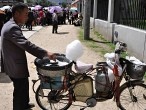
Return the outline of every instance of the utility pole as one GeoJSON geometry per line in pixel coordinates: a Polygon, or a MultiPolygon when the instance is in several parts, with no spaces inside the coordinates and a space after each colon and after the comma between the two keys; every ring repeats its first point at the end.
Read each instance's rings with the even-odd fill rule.
{"type": "Polygon", "coordinates": [[[84,18],[83,22],[85,23],[83,23],[84,27],[83,25],[84,29],[84,40],[89,40],[90,38],[90,16],[91,10],[90,12],[91,8],[91,0],[84,0],[84,17],[82,18],[84,18]]]}
{"type": "Polygon", "coordinates": [[[81,12],[83,17],[82,26],[84,29],[84,0],[81,0],[82,4],[81,2],[82,6],[81,12]]]}

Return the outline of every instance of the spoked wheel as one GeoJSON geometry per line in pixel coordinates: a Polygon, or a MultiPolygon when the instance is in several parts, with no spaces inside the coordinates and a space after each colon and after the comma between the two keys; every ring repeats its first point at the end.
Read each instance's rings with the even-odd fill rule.
{"type": "Polygon", "coordinates": [[[120,89],[119,99],[119,103],[116,104],[119,104],[119,108],[122,110],[146,110],[146,85],[141,83],[137,84],[139,83],[136,84],[137,83],[132,84],[134,83],[131,83],[132,87],[129,88],[131,88],[130,91],[125,83],[120,89]]]}
{"type": "Polygon", "coordinates": [[[63,92],[65,91],[52,90],[51,92],[51,89],[43,89],[39,86],[37,90],[35,95],[36,99],[37,102],[41,109],[46,110],[66,110],[71,106],[72,102],[69,100],[71,100],[71,96],[69,95],[69,91],[63,92]]]}

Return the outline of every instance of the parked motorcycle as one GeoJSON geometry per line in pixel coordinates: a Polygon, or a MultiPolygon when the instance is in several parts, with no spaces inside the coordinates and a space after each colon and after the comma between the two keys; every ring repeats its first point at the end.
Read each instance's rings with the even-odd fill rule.
{"type": "Polygon", "coordinates": [[[144,83],[143,79],[146,69],[146,64],[136,64],[126,59],[121,57],[121,53],[125,52],[127,49],[127,43],[117,42],[115,47],[115,51],[113,53],[109,53],[105,54],[106,62],[97,62],[95,67],[91,64],[86,64],[82,62],[78,61],[69,60],[65,55],[61,54],[57,54],[57,61],[53,62],[47,59],[35,59],[35,64],[37,68],[39,79],[34,82],[33,88],[36,82],[36,81],[40,81],[40,84],[36,91],[34,90],[37,103],[43,110],[67,110],[72,105],[74,105],[73,102],[78,101],[86,103],[86,106],[76,105],[82,108],[79,110],[83,110],[88,107],[92,107],[96,106],[96,103],[108,100],[114,98],[118,107],[122,110],[146,110],[146,86],[144,83]],[[120,85],[124,80],[125,78],[125,82],[121,85],[120,85]]]}

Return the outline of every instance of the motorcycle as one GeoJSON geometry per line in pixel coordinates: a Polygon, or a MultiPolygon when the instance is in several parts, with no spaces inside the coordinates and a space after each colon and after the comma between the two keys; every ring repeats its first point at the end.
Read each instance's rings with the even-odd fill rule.
{"type": "Polygon", "coordinates": [[[126,59],[121,57],[121,54],[127,50],[127,44],[122,42],[117,41],[114,52],[105,54],[106,62],[97,62],[95,67],[91,64],[86,64],[82,62],[78,61],[72,61],[67,58],[64,54],[56,54],[57,58],[57,62],[53,62],[48,59],[35,59],[35,64],[38,72],[39,80],[34,80],[33,89],[35,93],[36,100],[39,106],[44,110],[67,110],[74,103],[72,102],[78,101],[86,103],[86,106],[76,105],[82,108],[79,110],[83,110],[88,107],[92,107],[96,106],[96,103],[108,100],[114,98],[118,107],[122,110],[146,110],[146,86],[144,83],[143,79],[146,69],[146,65],[142,64],[136,64],[126,59]],[[40,84],[36,91],[34,90],[34,86],[37,81],[39,81],[40,84]],[[126,81],[121,85],[120,85],[123,79],[126,81]]]}

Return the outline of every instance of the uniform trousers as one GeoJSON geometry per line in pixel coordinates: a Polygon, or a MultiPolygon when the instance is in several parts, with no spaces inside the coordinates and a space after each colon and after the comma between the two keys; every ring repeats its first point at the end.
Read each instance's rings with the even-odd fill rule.
{"type": "Polygon", "coordinates": [[[12,80],[14,88],[13,95],[13,110],[26,110],[24,109],[28,106],[29,102],[29,82],[28,78],[18,78],[18,79],[10,77],[11,81],[12,80]]]}

